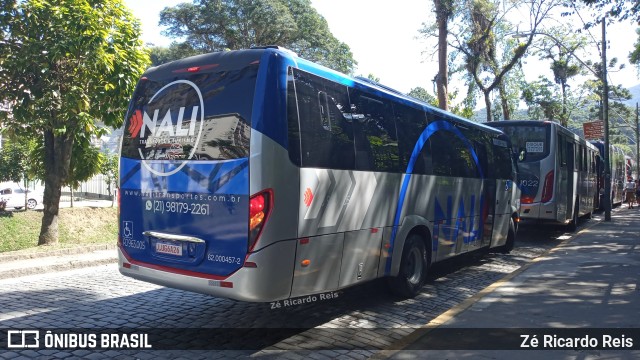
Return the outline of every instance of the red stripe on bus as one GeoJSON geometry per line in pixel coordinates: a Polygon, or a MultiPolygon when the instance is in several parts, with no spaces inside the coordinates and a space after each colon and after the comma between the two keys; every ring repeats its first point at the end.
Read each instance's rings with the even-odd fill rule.
{"type": "Polygon", "coordinates": [[[182,275],[215,280],[224,280],[226,279],[235,273],[235,270],[233,273],[226,276],[222,276],[191,271],[153,264],[135,260],[131,258],[123,248],[123,247],[119,245],[120,249],[125,257],[129,263],[139,266],[167,272],[182,275]]]}

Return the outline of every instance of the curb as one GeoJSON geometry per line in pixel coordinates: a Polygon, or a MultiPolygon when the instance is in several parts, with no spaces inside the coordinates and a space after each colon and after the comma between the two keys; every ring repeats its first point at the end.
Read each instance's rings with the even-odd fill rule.
{"type": "Polygon", "coordinates": [[[15,278],[32,275],[69,270],[102,265],[112,264],[117,262],[117,257],[81,261],[77,260],[61,263],[49,265],[15,269],[11,269],[6,271],[0,271],[0,280],[15,278]]]}
{"type": "Polygon", "coordinates": [[[17,251],[0,254],[0,263],[15,261],[48,257],[71,255],[87,253],[95,251],[116,249],[116,242],[114,241],[113,243],[107,244],[92,245],[77,247],[62,248],[49,251],[41,251],[27,252],[17,251]]]}

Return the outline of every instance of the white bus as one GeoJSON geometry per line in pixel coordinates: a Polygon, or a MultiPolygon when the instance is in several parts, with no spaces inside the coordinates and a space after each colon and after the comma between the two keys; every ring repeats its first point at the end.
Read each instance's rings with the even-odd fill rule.
{"type": "Polygon", "coordinates": [[[521,154],[518,183],[521,190],[521,218],[525,219],[565,224],[575,231],[579,217],[591,217],[597,196],[596,175],[596,164],[597,148],[587,141],[556,123],[545,121],[509,121],[490,122],[489,125],[503,130],[510,138],[515,151],[521,154]]]}

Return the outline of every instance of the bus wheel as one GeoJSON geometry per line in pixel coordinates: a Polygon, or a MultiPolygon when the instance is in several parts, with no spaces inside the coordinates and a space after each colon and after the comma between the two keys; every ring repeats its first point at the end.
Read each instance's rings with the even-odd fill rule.
{"type": "Polygon", "coordinates": [[[500,252],[504,254],[506,254],[510,253],[513,249],[515,245],[516,231],[514,221],[512,217],[510,220],[508,233],[506,243],[502,246],[500,248],[500,252]]]}
{"type": "Polygon", "coordinates": [[[393,293],[404,298],[411,298],[416,296],[425,283],[430,263],[430,259],[427,255],[423,239],[418,234],[412,234],[407,239],[404,246],[399,272],[397,276],[390,279],[389,282],[390,288],[393,293]]]}

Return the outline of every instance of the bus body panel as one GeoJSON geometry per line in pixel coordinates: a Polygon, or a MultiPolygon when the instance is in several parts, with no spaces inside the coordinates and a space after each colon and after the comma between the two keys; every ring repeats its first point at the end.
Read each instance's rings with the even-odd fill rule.
{"type": "Polygon", "coordinates": [[[242,265],[246,252],[247,234],[246,227],[248,194],[247,193],[248,183],[247,158],[223,162],[212,162],[208,161],[185,166],[182,172],[170,177],[156,177],[145,168],[136,165],[137,161],[121,158],[121,168],[129,174],[121,184],[121,200],[128,206],[121,208],[122,247],[135,262],[178,267],[186,271],[193,271],[216,275],[225,276],[234,272],[242,265]],[[193,236],[202,242],[177,241],[171,240],[171,235],[193,236]],[[212,191],[206,190],[210,183],[200,178],[204,174],[209,174],[205,178],[213,180],[217,188],[212,191]],[[217,174],[209,173],[212,168],[218,169],[217,174]],[[157,235],[150,235],[144,231],[154,231],[157,235]],[[213,261],[222,259],[215,255],[227,257],[222,261],[213,261]]]}
{"type": "Polygon", "coordinates": [[[345,233],[333,233],[335,234],[322,235],[298,240],[293,279],[291,291],[291,296],[293,297],[328,291],[337,290],[339,281],[345,233]]]}
{"type": "Polygon", "coordinates": [[[493,233],[491,241],[491,247],[501,246],[505,244],[507,240],[507,236],[513,212],[517,212],[519,200],[519,195],[517,190],[517,186],[512,180],[504,179],[498,179],[496,189],[496,208],[495,212],[496,216],[493,228],[493,233]]]}
{"type": "Polygon", "coordinates": [[[338,287],[342,288],[377,278],[378,276],[378,269],[381,256],[382,237],[383,235],[382,228],[372,228],[356,231],[346,232],[344,237],[343,254],[340,269],[340,277],[338,287]]]}
{"type": "Polygon", "coordinates": [[[296,212],[290,210],[297,208],[300,199],[297,192],[291,191],[300,181],[299,169],[288,161],[281,160],[288,157],[287,152],[273,140],[252,129],[251,141],[250,180],[249,190],[252,195],[269,188],[273,195],[273,208],[258,240],[253,251],[258,251],[262,248],[278,241],[294,239],[299,238],[296,225],[298,221],[296,212]]]}

